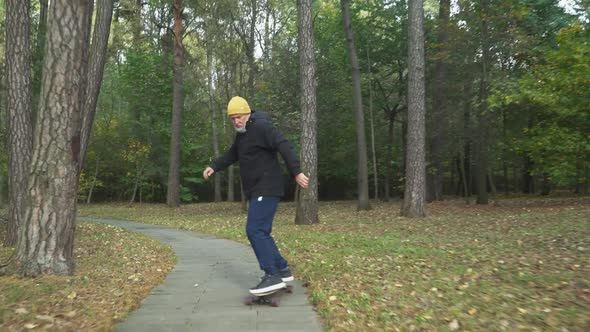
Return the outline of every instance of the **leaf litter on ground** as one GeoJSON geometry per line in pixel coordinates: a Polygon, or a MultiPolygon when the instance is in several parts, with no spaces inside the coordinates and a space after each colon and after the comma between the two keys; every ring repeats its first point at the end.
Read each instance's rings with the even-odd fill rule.
{"type": "MultiPolygon", "coordinates": [[[[162,282],[175,263],[175,258],[171,248],[143,235],[127,231],[122,228],[92,223],[80,222],[76,228],[76,242],[74,252],[76,264],[76,270],[73,276],[57,276],[43,275],[33,279],[24,279],[13,276],[0,276],[0,331],[11,331],[47,330],[52,331],[110,331],[114,323],[126,317],[129,312],[138,307],[152,288],[162,282]]],[[[11,250],[0,244],[0,258],[5,258],[11,250]]],[[[0,226],[0,239],[4,239],[5,227],[0,226]]]]}
{"type": "MultiPolygon", "coordinates": [[[[276,216],[273,233],[280,249],[290,262],[296,278],[304,282],[312,302],[321,316],[325,329],[332,331],[537,331],[575,331],[590,330],[590,197],[558,197],[542,198],[530,196],[496,200],[488,206],[467,205],[460,199],[427,204],[428,217],[419,220],[399,217],[400,204],[394,203],[374,202],[372,211],[356,212],[354,202],[321,202],[320,207],[320,224],[308,226],[294,225],[295,207],[293,203],[282,203],[276,216]]],[[[123,204],[99,204],[81,207],[80,215],[145,222],[200,232],[247,243],[244,228],[246,218],[239,203],[204,203],[187,205],[172,210],[159,204],[141,204],[129,208],[123,204]]]]}
{"type": "MultiPolygon", "coordinates": [[[[590,197],[556,197],[544,198],[528,196],[508,199],[498,199],[486,206],[465,204],[463,200],[450,200],[428,204],[428,217],[423,219],[407,219],[399,216],[400,204],[375,202],[371,211],[356,212],[354,202],[322,202],[320,206],[320,223],[312,226],[294,225],[294,203],[281,203],[273,230],[278,246],[289,260],[297,278],[304,282],[326,328],[332,331],[371,331],[508,330],[590,330],[590,297],[589,282],[590,197]]],[[[134,220],[206,233],[247,243],[243,229],[246,217],[238,203],[188,204],[172,212],[161,205],[143,205],[132,208],[96,205],[85,208],[82,212],[87,215],[134,220]]]]}

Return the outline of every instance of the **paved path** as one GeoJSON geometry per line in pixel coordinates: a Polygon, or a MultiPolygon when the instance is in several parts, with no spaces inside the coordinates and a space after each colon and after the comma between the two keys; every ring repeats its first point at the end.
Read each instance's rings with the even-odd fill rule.
{"type": "Polygon", "coordinates": [[[248,289],[258,281],[261,274],[255,256],[249,247],[235,242],[197,233],[172,229],[159,226],[122,221],[79,218],[79,220],[110,224],[146,234],[171,246],[177,257],[177,265],[162,284],[154,288],[138,310],[131,313],[127,319],[115,326],[115,331],[226,331],[231,332],[240,331],[322,331],[317,315],[307,300],[304,289],[298,281],[293,282],[294,293],[282,296],[280,307],[260,306],[246,306],[243,302],[248,293],[248,289]]]}

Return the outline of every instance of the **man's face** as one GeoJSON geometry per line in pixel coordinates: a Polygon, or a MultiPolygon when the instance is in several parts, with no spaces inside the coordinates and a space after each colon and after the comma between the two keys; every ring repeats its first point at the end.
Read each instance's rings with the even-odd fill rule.
{"type": "Polygon", "coordinates": [[[246,124],[250,116],[250,114],[237,114],[239,115],[234,115],[230,116],[230,118],[236,131],[239,133],[244,133],[246,130],[246,124]]]}

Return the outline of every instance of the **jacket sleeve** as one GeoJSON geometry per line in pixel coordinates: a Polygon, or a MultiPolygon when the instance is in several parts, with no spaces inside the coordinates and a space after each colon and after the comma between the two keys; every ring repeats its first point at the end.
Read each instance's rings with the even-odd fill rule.
{"type": "Polygon", "coordinates": [[[290,142],[275,128],[271,125],[267,125],[265,129],[265,139],[272,149],[279,152],[285,162],[288,169],[292,176],[296,176],[301,173],[300,162],[290,142]]]}
{"type": "Polygon", "coordinates": [[[235,141],[230,148],[220,157],[209,164],[209,166],[215,170],[215,172],[221,171],[228,167],[237,161],[237,151],[235,145],[235,141]]]}

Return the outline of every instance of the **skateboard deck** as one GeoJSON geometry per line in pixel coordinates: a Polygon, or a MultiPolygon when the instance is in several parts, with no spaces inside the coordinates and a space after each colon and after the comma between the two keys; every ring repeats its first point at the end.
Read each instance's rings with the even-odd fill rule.
{"type": "Polygon", "coordinates": [[[247,305],[269,305],[273,307],[278,307],[280,304],[280,299],[284,293],[289,294],[293,292],[293,285],[287,285],[286,287],[271,291],[267,293],[254,295],[254,294],[249,295],[243,302],[247,305]]]}

